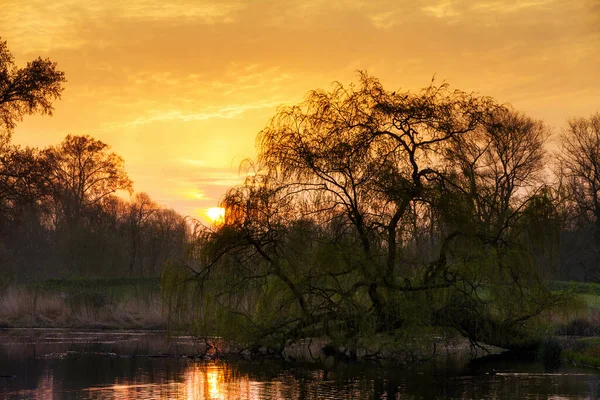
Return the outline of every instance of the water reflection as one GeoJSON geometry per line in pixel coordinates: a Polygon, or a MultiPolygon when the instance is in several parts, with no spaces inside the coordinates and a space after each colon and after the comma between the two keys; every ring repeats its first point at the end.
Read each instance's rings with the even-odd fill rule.
{"type": "Polygon", "coordinates": [[[173,360],[145,363],[135,366],[132,370],[124,365],[113,364],[112,374],[116,374],[110,383],[88,385],[89,381],[65,373],[67,369],[64,359],[57,363],[49,363],[38,377],[35,388],[28,389],[19,385],[0,387],[0,398],[13,399],[19,398],[42,399],[84,398],[103,400],[156,399],[187,399],[191,400],[252,399],[422,399],[437,398],[460,399],[490,398],[509,399],[519,398],[556,399],[597,398],[599,378],[593,374],[567,372],[551,374],[537,373],[500,373],[494,377],[476,376],[451,376],[441,377],[415,372],[369,369],[362,373],[303,369],[304,368],[271,370],[272,366],[249,365],[221,362],[200,362],[173,360]]]}
{"type": "Polygon", "coordinates": [[[116,336],[100,345],[93,341],[99,338],[91,334],[90,342],[70,342],[67,334],[60,341],[63,347],[56,347],[56,341],[29,337],[25,340],[16,340],[14,336],[7,338],[0,330],[0,376],[9,375],[0,379],[0,399],[185,399],[193,400],[242,399],[427,399],[438,398],[460,399],[487,398],[510,399],[517,398],[558,399],[595,398],[600,394],[598,387],[600,381],[595,371],[564,368],[550,374],[532,360],[512,359],[495,359],[465,367],[415,369],[381,368],[353,365],[339,366],[328,370],[309,366],[296,366],[274,362],[261,362],[201,361],[188,358],[161,358],[147,357],[148,348],[143,345],[143,353],[124,353],[140,346],[132,343],[141,339],[139,335],[126,335],[116,336]],[[483,372],[493,367],[499,372],[493,377],[483,372]]]}
{"type": "MultiPolygon", "coordinates": [[[[251,380],[249,376],[237,373],[226,363],[222,362],[218,363],[214,362],[198,363],[190,362],[181,375],[181,379],[173,380],[161,379],[157,382],[140,383],[145,380],[150,379],[150,374],[143,373],[128,383],[124,381],[122,377],[116,379],[114,384],[97,386],[86,389],[87,398],[100,400],[117,399],[121,400],[138,399],[174,399],[199,400],[252,399],[287,398],[281,389],[282,382],[259,382],[251,380]]],[[[42,386],[41,380],[38,393],[39,398],[47,398],[48,393],[42,386]]]]}

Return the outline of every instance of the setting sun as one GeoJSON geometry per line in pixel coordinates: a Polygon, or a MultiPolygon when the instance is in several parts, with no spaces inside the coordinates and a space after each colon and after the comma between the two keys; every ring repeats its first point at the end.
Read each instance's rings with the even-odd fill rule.
{"type": "Polygon", "coordinates": [[[224,221],[225,213],[225,209],[221,207],[211,207],[206,210],[205,213],[209,218],[212,222],[216,224],[221,223],[224,221]]]}

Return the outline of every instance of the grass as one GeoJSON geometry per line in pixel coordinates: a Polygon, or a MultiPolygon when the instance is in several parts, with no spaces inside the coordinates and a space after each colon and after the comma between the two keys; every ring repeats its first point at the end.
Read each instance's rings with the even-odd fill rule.
{"type": "Polygon", "coordinates": [[[600,368],[600,337],[592,337],[590,338],[586,338],[578,339],[573,345],[573,346],[563,351],[562,355],[564,359],[579,365],[600,368]]]}
{"type": "Polygon", "coordinates": [[[584,294],[595,295],[600,296],[600,284],[594,283],[581,282],[565,281],[552,281],[551,286],[552,290],[557,291],[569,291],[580,294],[584,294]]]}
{"type": "Polygon", "coordinates": [[[552,292],[559,293],[561,292],[571,294],[573,301],[569,307],[557,312],[553,312],[552,317],[552,324],[555,328],[558,335],[579,336],[591,336],[600,335],[600,285],[594,283],[555,281],[551,283],[552,292]]]}
{"type": "Polygon", "coordinates": [[[596,310],[600,310],[600,295],[590,294],[579,294],[578,296],[583,300],[589,309],[596,310]]]}
{"type": "Polygon", "coordinates": [[[167,324],[166,318],[163,314],[160,299],[160,285],[158,280],[148,279],[54,279],[23,285],[14,285],[6,287],[0,292],[0,325],[10,327],[69,327],[110,328],[164,328],[167,324]]]}
{"type": "MultiPolygon", "coordinates": [[[[17,327],[82,327],[105,328],[163,328],[167,326],[167,317],[163,315],[160,292],[160,280],[147,278],[79,279],[50,279],[31,283],[4,285],[0,286],[0,326],[17,327]]],[[[570,282],[555,281],[551,283],[553,291],[574,293],[581,303],[581,307],[553,315],[553,324],[558,335],[579,336],[600,336],[600,285],[592,283],[570,282]]]]}
{"type": "Polygon", "coordinates": [[[108,298],[119,300],[131,297],[151,297],[160,293],[160,280],[147,278],[101,279],[50,279],[29,284],[21,285],[29,290],[48,293],[60,293],[64,295],[81,294],[100,294],[108,298]]]}

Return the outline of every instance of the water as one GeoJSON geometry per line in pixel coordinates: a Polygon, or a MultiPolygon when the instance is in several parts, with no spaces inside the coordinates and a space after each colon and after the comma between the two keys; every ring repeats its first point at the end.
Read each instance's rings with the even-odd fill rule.
{"type": "Polygon", "coordinates": [[[361,365],[339,365],[325,369],[312,366],[302,366],[280,362],[209,361],[187,357],[154,357],[160,354],[197,354],[200,346],[190,337],[179,337],[167,342],[163,334],[136,332],[98,332],[47,330],[0,330],[0,375],[10,375],[0,377],[0,399],[436,399],[575,399],[598,398],[600,394],[600,378],[596,370],[565,367],[555,371],[546,371],[532,359],[496,357],[462,366],[439,367],[386,368],[361,365]],[[497,374],[488,374],[494,368],[497,374]]]}

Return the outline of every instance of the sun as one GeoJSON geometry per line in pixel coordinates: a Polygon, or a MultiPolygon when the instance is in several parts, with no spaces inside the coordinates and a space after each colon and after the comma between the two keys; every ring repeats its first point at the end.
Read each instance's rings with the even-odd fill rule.
{"type": "Polygon", "coordinates": [[[225,208],[219,207],[212,207],[207,209],[206,209],[205,213],[214,224],[218,224],[223,223],[225,215],[225,208]]]}

